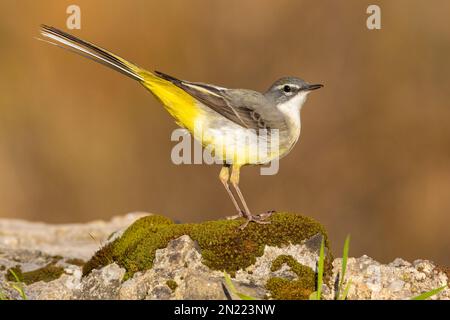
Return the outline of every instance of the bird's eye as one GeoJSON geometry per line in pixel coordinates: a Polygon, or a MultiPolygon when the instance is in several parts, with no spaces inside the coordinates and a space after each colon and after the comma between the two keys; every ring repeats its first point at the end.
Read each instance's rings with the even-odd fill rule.
{"type": "Polygon", "coordinates": [[[286,94],[287,93],[291,92],[291,87],[289,85],[285,85],[283,88],[283,90],[286,94]]]}

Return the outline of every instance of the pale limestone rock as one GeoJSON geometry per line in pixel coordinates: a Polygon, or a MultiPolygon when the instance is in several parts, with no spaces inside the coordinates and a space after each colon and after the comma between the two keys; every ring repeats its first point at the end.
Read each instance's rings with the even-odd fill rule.
{"type": "MultiPolygon", "coordinates": [[[[402,259],[397,258],[391,264],[384,265],[365,255],[359,258],[349,258],[348,260],[344,286],[350,279],[352,284],[348,295],[348,299],[355,299],[394,300],[409,299],[428,291],[438,288],[447,284],[448,280],[447,276],[442,272],[440,272],[432,262],[425,260],[416,260],[412,264],[402,259]]],[[[341,266],[342,260],[339,258],[334,260],[333,265],[333,279],[336,279],[341,270],[341,266]]],[[[447,288],[439,294],[430,299],[450,299],[450,289],[447,288]]],[[[334,289],[327,298],[332,298],[335,294],[334,289]]]]}
{"type": "Polygon", "coordinates": [[[77,299],[91,300],[100,299],[106,300],[117,299],[119,298],[119,293],[123,278],[125,274],[126,270],[120,267],[115,263],[113,263],[100,269],[93,270],[91,273],[82,279],[79,289],[74,290],[74,297],[77,299]]]}
{"type": "Polygon", "coordinates": [[[35,250],[52,255],[58,255],[70,258],[79,258],[85,260],[89,259],[108,238],[113,232],[127,227],[136,220],[141,217],[150,214],[138,212],[112,218],[110,221],[93,221],[88,223],[60,224],[49,224],[11,219],[0,219],[0,248],[35,250]]]}
{"type": "MultiPolygon", "coordinates": [[[[23,287],[28,299],[217,299],[238,298],[224,287],[224,274],[220,271],[211,270],[203,264],[200,249],[192,239],[186,235],[170,242],[166,248],[157,250],[152,269],[145,272],[138,272],[131,278],[124,281],[125,270],[115,263],[94,271],[82,278],[81,267],[73,264],[70,259],[75,257],[87,260],[101,245],[92,240],[91,235],[104,244],[110,235],[114,238],[120,236],[125,228],[144,214],[132,214],[124,217],[119,217],[107,222],[94,222],[86,224],[58,225],[58,226],[12,220],[0,220],[0,290],[10,298],[20,299],[19,294],[4,277],[7,269],[18,265],[24,272],[36,270],[51,263],[64,268],[64,274],[57,279],[49,282],[40,281],[23,287]],[[175,281],[178,286],[174,289],[169,287],[168,281],[175,281]]],[[[447,275],[437,269],[432,262],[425,260],[418,260],[411,263],[399,258],[388,264],[381,264],[367,256],[348,259],[346,281],[351,280],[353,284],[350,288],[348,299],[408,299],[419,294],[442,286],[448,282],[447,275]]],[[[282,247],[265,246],[263,255],[257,258],[255,263],[244,270],[237,271],[233,282],[239,292],[261,299],[271,297],[265,288],[266,281],[272,277],[280,277],[293,280],[297,277],[286,264],[275,273],[270,270],[273,261],[280,255],[289,255],[302,264],[316,270],[321,237],[317,235],[299,245],[290,245],[282,247]]],[[[333,263],[333,275],[328,284],[324,284],[323,298],[333,299],[335,294],[335,285],[341,266],[341,259],[335,259],[333,263]]],[[[447,289],[431,299],[450,299],[450,290],[447,289]]]]}

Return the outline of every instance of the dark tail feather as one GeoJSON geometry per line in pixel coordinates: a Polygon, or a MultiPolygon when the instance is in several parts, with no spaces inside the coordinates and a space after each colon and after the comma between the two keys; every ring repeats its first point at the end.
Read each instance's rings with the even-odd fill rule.
{"type": "Polygon", "coordinates": [[[135,80],[142,81],[145,79],[138,73],[139,67],[125,60],[102,48],[53,27],[42,25],[40,31],[43,36],[54,41],[39,39],[41,40],[73,52],[90,59],[109,67],[135,80]]]}

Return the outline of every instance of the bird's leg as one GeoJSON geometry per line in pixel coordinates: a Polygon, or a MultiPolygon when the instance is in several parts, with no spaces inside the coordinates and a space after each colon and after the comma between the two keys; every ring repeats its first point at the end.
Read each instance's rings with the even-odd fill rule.
{"type": "Polygon", "coordinates": [[[239,206],[239,205],[229,186],[228,182],[229,178],[229,166],[225,165],[224,165],[221,170],[219,176],[220,181],[221,181],[224,186],[234,205],[237,211],[237,215],[231,216],[232,217],[227,217],[227,219],[235,219],[243,217],[243,212],[239,206]]]}
{"type": "Polygon", "coordinates": [[[247,205],[239,186],[240,166],[236,165],[233,165],[232,172],[230,180],[233,186],[236,191],[241,202],[244,208],[244,215],[247,220],[244,224],[239,227],[242,231],[251,221],[261,224],[269,224],[271,221],[264,221],[271,216],[274,211],[270,211],[266,213],[259,215],[252,215],[247,205]]]}
{"type": "Polygon", "coordinates": [[[233,186],[236,191],[241,202],[244,208],[244,214],[246,218],[248,218],[252,216],[250,211],[243,196],[243,195],[238,186],[240,177],[240,167],[233,164],[231,178],[230,180],[233,186]]]}

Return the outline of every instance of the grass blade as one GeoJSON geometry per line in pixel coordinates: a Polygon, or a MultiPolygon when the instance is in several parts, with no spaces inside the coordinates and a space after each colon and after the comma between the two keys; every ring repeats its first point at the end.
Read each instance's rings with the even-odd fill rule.
{"type": "Polygon", "coordinates": [[[321,300],[321,296],[323,281],[324,261],[324,238],[322,235],[322,238],[319,256],[318,267],[318,271],[317,290],[317,300],[321,300]]]}
{"type": "Polygon", "coordinates": [[[340,300],[346,300],[348,295],[348,293],[352,283],[350,279],[347,283],[346,287],[345,288],[341,297],[340,296],[340,300]]]}
{"type": "Polygon", "coordinates": [[[341,298],[341,293],[343,286],[344,283],[346,270],[348,257],[350,241],[350,235],[347,235],[344,245],[343,252],[342,260],[341,275],[338,287],[337,297],[339,300],[343,300],[346,298],[341,298]]]}
{"type": "Polygon", "coordinates": [[[1,287],[0,290],[0,300],[8,300],[8,297],[4,293],[1,287]]]}
{"type": "Polygon", "coordinates": [[[9,269],[9,272],[12,274],[16,281],[15,283],[11,285],[12,288],[17,291],[23,300],[27,300],[27,297],[24,291],[22,283],[16,273],[11,269],[9,269]]]}
{"type": "Polygon", "coordinates": [[[256,300],[256,298],[240,293],[237,290],[232,282],[230,277],[228,273],[224,272],[225,283],[231,292],[236,295],[242,300],[256,300]]]}
{"type": "Polygon", "coordinates": [[[11,269],[9,269],[9,272],[12,274],[15,279],[17,283],[21,283],[21,282],[17,274],[11,269]]]}
{"type": "Polygon", "coordinates": [[[26,294],[25,293],[21,285],[19,284],[12,284],[11,287],[18,292],[21,297],[23,300],[27,300],[26,294]]]}
{"type": "Polygon", "coordinates": [[[444,285],[444,286],[437,288],[427,292],[421,294],[415,297],[411,298],[411,300],[425,300],[441,292],[442,291],[447,288],[447,285],[444,285]]]}

